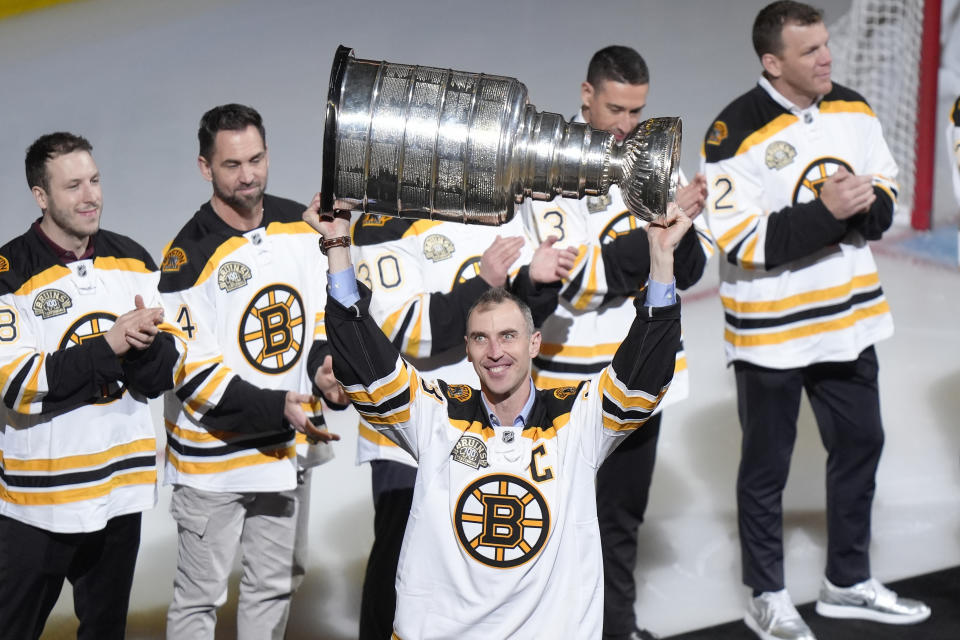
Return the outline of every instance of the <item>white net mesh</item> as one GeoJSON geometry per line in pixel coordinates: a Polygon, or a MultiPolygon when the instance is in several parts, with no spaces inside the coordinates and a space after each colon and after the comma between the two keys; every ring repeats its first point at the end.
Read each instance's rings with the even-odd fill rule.
{"type": "Polygon", "coordinates": [[[830,41],[833,60],[833,80],[860,92],[867,99],[883,125],[884,135],[899,168],[898,221],[909,222],[914,197],[917,124],[917,104],[919,85],[919,68],[923,30],[924,0],[853,0],[850,11],[830,26],[830,41]]]}

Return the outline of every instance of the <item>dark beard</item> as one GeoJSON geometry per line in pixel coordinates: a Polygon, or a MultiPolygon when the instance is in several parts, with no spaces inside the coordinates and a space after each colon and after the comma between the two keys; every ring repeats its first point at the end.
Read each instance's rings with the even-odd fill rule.
{"type": "Polygon", "coordinates": [[[251,213],[260,207],[265,190],[265,184],[261,186],[257,194],[249,196],[241,196],[232,194],[228,194],[222,191],[216,181],[213,181],[213,190],[217,198],[236,210],[251,213]]]}

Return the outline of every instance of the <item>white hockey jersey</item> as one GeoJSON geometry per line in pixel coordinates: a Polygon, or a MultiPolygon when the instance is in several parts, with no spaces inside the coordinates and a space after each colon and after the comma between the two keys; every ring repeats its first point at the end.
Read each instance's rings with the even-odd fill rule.
{"type": "Polygon", "coordinates": [[[948,149],[950,150],[952,161],[952,171],[951,171],[954,194],[958,205],[960,205],[960,97],[958,97],[951,110],[950,119],[947,130],[948,149]]]}
{"type": "Polygon", "coordinates": [[[0,248],[0,390],[3,400],[0,421],[0,514],[52,532],[72,533],[99,531],[111,518],[152,508],[157,500],[157,442],[147,399],[184,380],[184,346],[167,323],[150,348],[118,358],[102,336],[119,316],[133,309],[135,296],[141,294],[147,306],[159,306],[157,267],[144,249],[126,237],[101,229],[92,239],[93,257],[62,264],[41,236],[33,229],[0,248]]]}
{"type": "Polygon", "coordinates": [[[704,141],[705,171],[709,191],[706,214],[720,250],[720,295],[725,314],[726,361],[742,360],[770,368],[796,368],[818,362],[855,360],[863,349],[893,334],[893,322],[867,240],[878,239],[891,222],[897,195],[897,167],[884,140],[878,119],[861,95],[839,85],[808,109],[797,109],[762,77],[759,85],[730,104],[714,122],[704,141]],[[841,165],[857,175],[872,175],[877,199],[869,213],[858,214],[847,221],[836,221],[818,198],[821,186],[841,165]]]}
{"type": "MultiPolygon", "coordinates": [[[[464,329],[466,322],[466,307],[489,286],[477,276],[481,255],[497,237],[525,236],[525,230],[518,217],[499,227],[421,220],[411,220],[365,214],[355,222],[353,230],[353,255],[358,279],[372,289],[371,313],[386,334],[418,368],[434,377],[457,380],[475,386],[480,384],[471,364],[465,360],[464,329]]],[[[414,466],[416,462],[405,452],[362,420],[359,429],[357,464],[377,459],[395,461],[414,466]]],[[[520,257],[508,270],[513,274],[532,259],[533,248],[526,242],[520,257]]]]}
{"type": "Polygon", "coordinates": [[[401,356],[370,316],[368,294],[349,310],[330,300],[327,309],[327,325],[336,373],[364,420],[419,459],[413,502],[398,566],[395,636],[401,639],[595,640],[601,634],[603,585],[600,542],[595,499],[596,469],[616,444],[648,419],[670,383],[679,336],[679,304],[651,310],[640,306],[635,322],[610,366],[578,386],[538,391],[524,428],[491,426],[478,390],[466,385],[424,380],[401,356]]]}
{"type": "MultiPolygon", "coordinates": [[[[313,466],[330,458],[332,446],[321,443],[307,446],[305,439],[282,421],[286,390],[309,393],[314,389],[307,368],[309,349],[324,348],[325,258],[319,251],[317,234],[300,218],[305,207],[292,201],[267,195],[264,199],[263,225],[245,234],[228,226],[206,202],[167,247],[161,267],[160,291],[169,317],[175,319],[188,339],[187,383],[176,393],[166,394],[164,412],[167,434],[166,481],[209,491],[249,492],[290,490],[296,486],[299,445],[302,466],[313,466]]],[[[316,426],[324,424],[320,399],[305,409],[316,426]]]]}

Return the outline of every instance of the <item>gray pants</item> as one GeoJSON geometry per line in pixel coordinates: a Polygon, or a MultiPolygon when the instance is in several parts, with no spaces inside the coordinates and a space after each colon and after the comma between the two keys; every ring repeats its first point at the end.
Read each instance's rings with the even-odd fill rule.
{"type": "Polygon", "coordinates": [[[240,550],[242,572],[239,590],[237,630],[239,640],[283,640],[291,598],[303,579],[307,557],[307,533],[310,474],[308,470],[295,491],[263,493],[232,493],[210,492],[179,485],[174,486],[170,509],[178,527],[178,561],[174,584],[174,596],[168,611],[166,637],[170,640],[213,640],[217,616],[216,609],[226,601],[228,580],[236,555],[240,550]]]}

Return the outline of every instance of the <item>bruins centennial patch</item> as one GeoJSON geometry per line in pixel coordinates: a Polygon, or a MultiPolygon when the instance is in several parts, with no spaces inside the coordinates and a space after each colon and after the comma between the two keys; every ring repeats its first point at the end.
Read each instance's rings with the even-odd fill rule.
{"type": "Polygon", "coordinates": [[[611,197],[608,195],[604,195],[600,196],[588,196],[586,199],[587,208],[589,213],[596,213],[605,211],[611,205],[611,197]]]}
{"type": "Polygon", "coordinates": [[[161,265],[161,272],[178,272],[182,266],[188,262],[187,257],[185,252],[182,248],[174,247],[167,251],[163,258],[161,265]]]}
{"type": "Polygon", "coordinates": [[[767,167],[775,170],[779,170],[787,166],[793,162],[797,154],[797,150],[790,144],[784,141],[773,141],[767,148],[765,152],[765,162],[767,167]]]}
{"type": "Polygon", "coordinates": [[[248,266],[239,262],[232,261],[223,263],[218,270],[218,275],[217,280],[219,289],[230,292],[245,286],[252,277],[252,271],[248,266]]]}
{"type": "Polygon", "coordinates": [[[8,271],[10,267],[10,264],[7,258],[1,255],[0,256],[0,273],[8,271]]]}
{"type": "Polygon", "coordinates": [[[722,121],[718,120],[715,121],[708,134],[706,144],[718,146],[728,137],[728,126],[722,121]]]}
{"type": "Polygon", "coordinates": [[[472,395],[472,390],[469,386],[461,384],[456,384],[447,386],[447,396],[462,403],[468,401],[472,395]]]}
{"type": "Polygon", "coordinates": [[[462,548],[475,560],[484,565],[495,568],[509,568],[521,565],[535,558],[543,548],[549,536],[550,526],[550,515],[546,500],[536,487],[523,478],[509,474],[492,474],[476,480],[463,489],[459,497],[454,511],[455,531],[462,548]]]}
{"type": "Polygon", "coordinates": [[[425,257],[432,262],[438,262],[451,258],[455,252],[455,246],[449,238],[441,234],[430,234],[424,239],[423,246],[423,252],[425,257]]]}
{"type": "Polygon", "coordinates": [[[68,308],[72,307],[72,300],[69,295],[62,291],[55,289],[46,289],[37,294],[32,304],[32,308],[35,315],[47,319],[61,315],[66,313],[68,308]]]}
{"type": "Polygon", "coordinates": [[[476,469],[489,466],[487,458],[487,451],[485,443],[479,437],[464,435],[457,442],[451,454],[453,461],[457,462],[476,469]]]}

